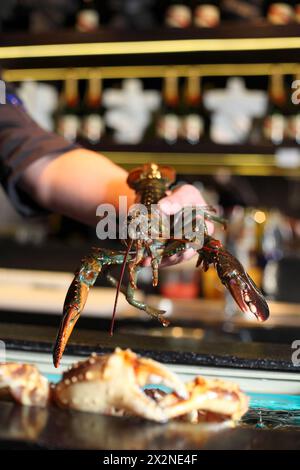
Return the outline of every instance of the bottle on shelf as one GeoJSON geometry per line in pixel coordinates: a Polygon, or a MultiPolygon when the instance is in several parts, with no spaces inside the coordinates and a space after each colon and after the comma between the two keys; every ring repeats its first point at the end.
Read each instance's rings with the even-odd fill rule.
{"type": "Polygon", "coordinates": [[[98,143],[101,139],[103,135],[105,126],[103,117],[104,111],[102,104],[102,82],[101,78],[91,75],[88,80],[87,85],[86,93],[84,99],[82,110],[82,136],[86,139],[91,143],[94,144],[98,143]]]}
{"type": "Polygon", "coordinates": [[[300,23],[300,2],[297,2],[295,5],[295,21],[298,23],[300,23]]]}
{"type": "Polygon", "coordinates": [[[284,76],[278,71],[276,71],[270,75],[269,80],[268,97],[269,95],[269,104],[266,119],[265,117],[263,128],[265,138],[276,145],[280,144],[284,140],[286,124],[285,109],[287,97],[284,82],[284,76]]]}
{"type": "Polygon", "coordinates": [[[76,29],[82,32],[90,32],[95,31],[99,28],[100,20],[99,12],[97,8],[96,2],[93,0],[82,0],[81,5],[76,17],[76,29]]]}
{"type": "Polygon", "coordinates": [[[220,10],[218,6],[220,2],[207,0],[196,0],[194,9],[193,16],[194,25],[198,27],[212,28],[218,26],[220,22],[220,10]]]}
{"type": "Polygon", "coordinates": [[[181,123],[181,129],[180,133],[182,138],[192,144],[198,143],[203,135],[204,131],[204,110],[202,105],[201,88],[201,77],[195,73],[193,71],[187,78],[185,83],[183,105],[181,113],[182,114],[181,123]]]}
{"type": "Polygon", "coordinates": [[[72,74],[67,77],[64,83],[63,91],[60,98],[60,104],[58,112],[56,118],[56,125],[58,133],[60,134],[68,140],[73,142],[77,139],[80,125],[80,108],[79,110],[80,100],[78,82],[78,80],[72,76],[72,74]]]}
{"type": "Polygon", "coordinates": [[[157,128],[157,135],[165,141],[170,144],[174,144],[178,140],[180,129],[179,102],[179,79],[176,73],[171,72],[164,78],[163,91],[163,101],[161,109],[159,114],[157,128]]]}
{"type": "Polygon", "coordinates": [[[295,20],[295,11],[290,1],[280,2],[275,2],[271,1],[266,3],[270,4],[267,7],[267,18],[269,22],[275,25],[283,25],[291,23],[295,20]]]}
{"type": "Polygon", "coordinates": [[[192,12],[191,8],[190,1],[184,0],[171,0],[166,10],[165,17],[165,24],[170,27],[179,28],[186,28],[191,26],[192,20],[192,12]]]}
{"type": "Polygon", "coordinates": [[[289,106],[290,110],[286,126],[286,138],[300,144],[300,119],[299,100],[300,79],[300,73],[297,73],[294,78],[295,82],[298,84],[294,94],[294,87],[291,88],[291,95],[290,102],[289,106]],[[295,93],[295,97],[293,96],[295,93]]]}
{"type": "Polygon", "coordinates": [[[264,228],[262,239],[262,253],[266,263],[265,266],[263,278],[263,287],[268,297],[276,299],[282,288],[279,282],[280,277],[280,267],[281,261],[288,252],[288,248],[291,244],[293,237],[293,231],[289,219],[276,209],[272,209],[268,214],[264,228]]]}

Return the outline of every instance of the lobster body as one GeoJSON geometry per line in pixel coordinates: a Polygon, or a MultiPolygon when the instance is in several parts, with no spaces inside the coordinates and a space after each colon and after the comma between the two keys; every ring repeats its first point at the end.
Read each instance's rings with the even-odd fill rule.
{"type": "MultiPolygon", "coordinates": [[[[54,347],[53,358],[55,367],[58,366],[69,338],[84,307],[90,287],[94,284],[98,276],[104,269],[117,264],[123,265],[119,282],[106,269],[104,273],[111,286],[117,287],[117,292],[113,315],[113,320],[115,314],[118,294],[120,290],[126,297],[128,303],[145,312],[160,321],[163,326],[167,326],[170,322],[163,316],[166,312],[150,306],[145,303],[135,299],[138,273],[144,266],[145,259],[150,258],[152,271],[153,285],[156,286],[158,282],[158,270],[162,260],[184,251],[191,245],[191,238],[187,237],[180,239],[161,236],[164,231],[164,219],[159,218],[159,224],[151,211],[152,206],[157,204],[166,194],[176,177],[174,169],[167,166],[162,166],[152,163],[130,171],[128,178],[128,185],[136,191],[136,205],[128,213],[128,237],[125,241],[126,251],[116,251],[107,249],[93,248],[91,255],[84,258],[69,288],[64,305],[62,318],[54,347]],[[130,230],[130,224],[139,220],[139,228],[134,237],[130,230]],[[122,283],[125,266],[129,274],[129,282],[126,287],[122,283]],[[157,236],[151,237],[149,233],[155,227],[157,236]],[[146,208],[146,213],[141,212],[141,205],[146,208]]],[[[269,311],[268,306],[262,294],[238,260],[224,248],[220,241],[208,235],[205,222],[209,220],[224,224],[224,220],[203,210],[204,238],[203,245],[194,248],[198,253],[198,259],[197,266],[202,266],[205,272],[210,264],[214,265],[222,282],[228,289],[242,311],[253,313],[259,320],[264,321],[269,317],[269,311]]]]}

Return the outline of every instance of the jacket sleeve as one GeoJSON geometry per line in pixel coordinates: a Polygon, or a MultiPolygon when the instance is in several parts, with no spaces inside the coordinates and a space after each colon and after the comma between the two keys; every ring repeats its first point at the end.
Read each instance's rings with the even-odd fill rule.
{"type": "Polygon", "coordinates": [[[6,91],[6,104],[0,104],[0,180],[3,187],[15,208],[20,213],[25,216],[33,216],[48,213],[36,204],[18,185],[21,174],[31,163],[44,156],[58,155],[78,147],[68,142],[63,138],[53,133],[44,130],[33,121],[26,112],[21,102],[15,94],[13,89],[8,87],[6,91]]]}

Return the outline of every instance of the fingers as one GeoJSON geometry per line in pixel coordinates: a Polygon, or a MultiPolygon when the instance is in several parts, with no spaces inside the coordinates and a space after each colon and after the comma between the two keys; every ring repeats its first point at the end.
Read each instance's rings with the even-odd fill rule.
{"type": "MultiPolygon", "coordinates": [[[[197,205],[201,207],[207,207],[207,203],[197,188],[189,184],[185,184],[176,189],[171,193],[159,201],[159,208],[167,215],[172,215],[180,211],[184,207],[197,205]]],[[[181,263],[182,261],[186,261],[192,258],[197,253],[192,248],[188,248],[187,250],[169,257],[164,257],[160,265],[163,267],[169,266],[181,263]]],[[[210,235],[214,232],[214,225],[211,221],[206,221],[207,230],[210,235]]],[[[143,263],[143,266],[151,266],[151,258],[146,258],[143,263]]]]}
{"type": "MultiPolygon", "coordinates": [[[[172,215],[180,211],[183,207],[196,205],[206,207],[207,203],[197,188],[189,184],[185,184],[176,189],[169,195],[161,199],[158,204],[163,212],[167,215],[172,215]]],[[[208,221],[206,223],[208,231],[210,235],[214,232],[214,224],[208,221]]]]}
{"type": "Polygon", "coordinates": [[[205,206],[207,205],[204,199],[198,189],[193,186],[189,184],[185,184],[174,190],[170,195],[163,198],[159,201],[159,205],[164,212],[169,215],[174,214],[183,207],[191,205],[198,205],[205,206]]]}
{"type": "Polygon", "coordinates": [[[161,267],[165,267],[175,265],[188,260],[195,256],[196,252],[193,248],[188,248],[188,249],[178,254],[173,255],[169,257],[164,257],[160,265],[161,267]]]}

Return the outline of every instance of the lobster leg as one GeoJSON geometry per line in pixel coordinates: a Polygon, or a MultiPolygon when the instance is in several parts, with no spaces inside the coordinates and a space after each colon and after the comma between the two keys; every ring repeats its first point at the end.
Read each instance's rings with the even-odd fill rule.
{"type": "Polygon", "coordinates": [[[124,258],[124,254],[115,252],[111,250],[94,249],[91,255],[83,259],[82,263],[73,280],[68,290],[63,309],[63,313],[53,351],[53,362],[55,367],[58,367],[69,338],[84,308],[88,295],[90,287],[92,287],[101,271],[103,266],[110,264],[121,264],[124,258]]]}
{"type": "MultiPolygon", "coordinates": [[[[129,304],[139,309],[144,311],[153,317],[157,319],[165,326],[166,326],[170,323],[165,319],[160,316],[165,315],[165,311],[157,309],[153,307],[149,306],[142,302],[135,299],[134,296],[135,289],[130,286],[126,288],[123,286],[121,286],[121,291],[125,296],[129,304]]],[[[106,277],[107,281],[114,287],[117,287],[118,283],[117,279],[116,279],[111,275],[107,272],[106,277]]],[[[136,282],[136,277],[135,280],[136,282]]]]}
{"type": "MultiPolygon", "coordinates": [[[[157,309],[146,304],[134,298],[135,289],[134,289],[130,283],[129,283],[127,288],[126,297],[127,300],[129,304],[139,309],[144,311],[152,317],[156,319],[161,322],[163,326],[167,326],[169,325],[169,321],[164,318],[163,316],[166,312],[163,310],[157,309]]],[[[140,268],[137,268],[134,273],[134,280],[135,284],[136,284],[138,273],[140,268]]]]}

